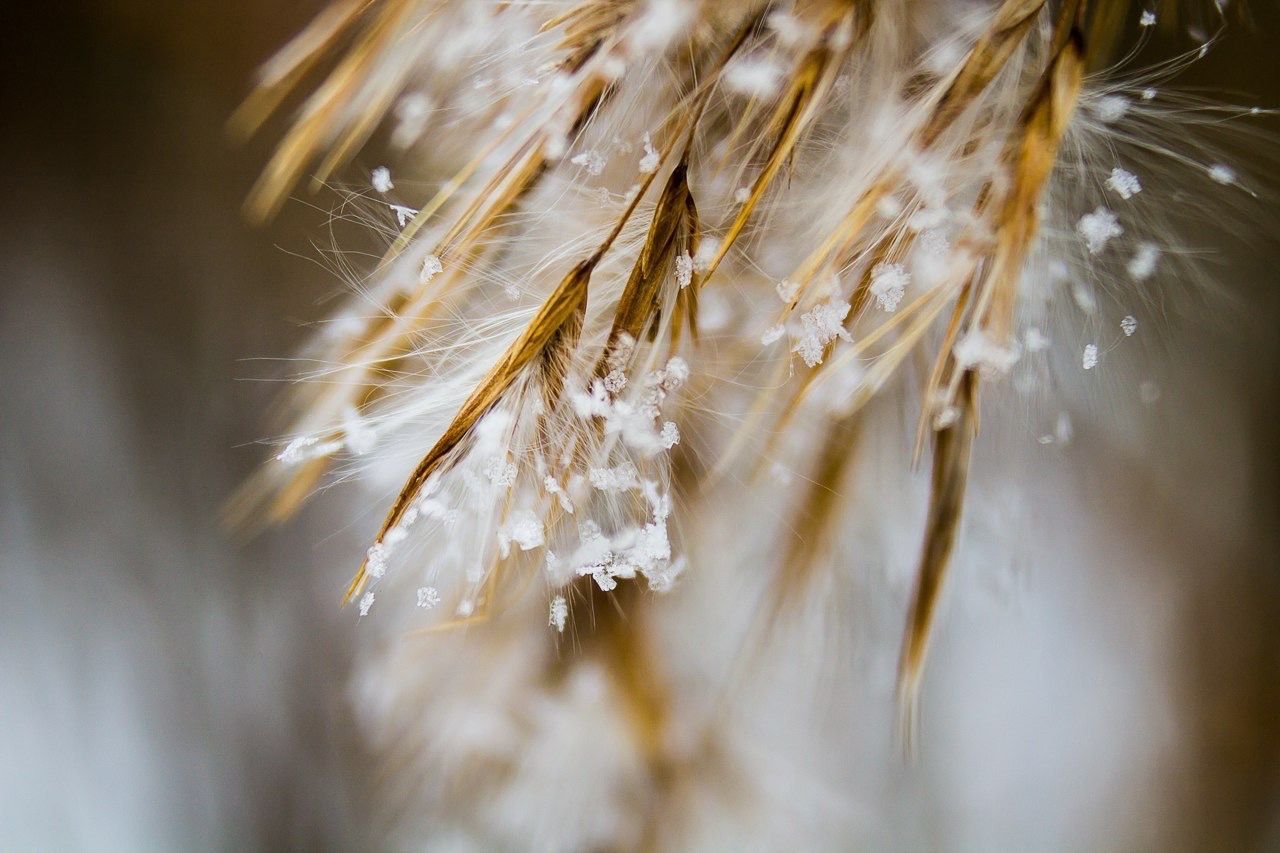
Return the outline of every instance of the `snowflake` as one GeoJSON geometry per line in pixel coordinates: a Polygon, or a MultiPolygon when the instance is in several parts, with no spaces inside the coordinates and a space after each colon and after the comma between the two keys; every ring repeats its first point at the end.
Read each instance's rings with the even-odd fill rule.
{"type": "Polygon", "coordinates": [[[660,165],[661,159],[658,151],[653,147],[650,134],[645,132],[642,141],[644,152],[639,164],[639,169],[641,173],[650,174],[657,171],[660,165]]]}
{"type": "Polygon", "coordinates": [[[495,485],[501,487],[510,487],[515,481],[518,472],[515,464],[507,462],[503,457],[494,456],[486,460],[483,469],[484,475],[495,485]]]}
{"type": "Polygon", "coordinates": [[[568,614],[567,603],[563,595],[556,595],[550,604],[548,625],[557,628],[555,629],[562,634],[565,628],[568,614]]]}
{"type": "Polygon", "coordinates": [[[611,394],[617,394],[623,390],[626,386],[628,381],[626,375],[620,370],[614,369],[605,376],[603,381],[605,389],[611,394]]]}
{"type": "Polygon", "coordinates": [[[985,373],[992,374],[1007,373],[1019,359],[1020,353],[1016,346],[1010,347],[1003,346],[992,340],[980,329],[971,329],[955,345],[953,353],[960,366],[968,368],[976,366],[985,373]]]}
{"type": "Polygon", "coordinates": [[[540,547],[544,544],[544,529],[541,520],[532,512],[528,510],[520,510],[512,514],[512,519],[503,536],[504,544],[515,543],[523,552],[540,547]]]}
{"type": "Polygon", "coordinates": [[[692,281],[694,270],[694,264],[693,259],[687,251],[677,256],[675,260],[675,276],[678,284],[681,289],[688,287],[692,281]]]}
{"type": "Polygon", "coordinates": [[[1024,344],[1028,352],[1039,352],[1048,348],[1051,342],[1038,327],[1029,327],[1024,336],[1024,344]]]}
{"type": "Polygon", "coordinates": [[[1111,95],[1100,98],[1094,106],[1094,111],[1099,120],[1105,123],[1110,124],[1118,121],[1124,117],[1128,111],[1130,103],[1127,98],[1117,95],[1111,95]]]}
{"type": "Polygon", "coordinates": [[[419,212],[417,209],[393,204],[389,206],[396,217],[398,226],[404,228],[410,220],[416,217],[419,212]]]}
{"type": "Polygon", "coordinates": [[[432,586],[418,588],[416,592],[417,598],[417,605],[419,608],[432,609],[440,603],[440,596],[438,590],[432,586]]]}
{"type": "Polygon", "coordinates": [[[367,591],[360,600],[358,605],[360,617],[367,616],[375,600],[375,594],[371,591],[367,591]]]}
{"type": "Polygon", "coordinates": [[[1127,271],[1132,278],[1138,281],[1145,280],[1153,274],[1160,255],[1160,250],[1153,243],[1145,242],[1139,245],[1133,257],[1127,265],[1127,271]]]}
{"type": "Polygon", "coordinates": [[[741,59],[730,64],[721,75],[724,84],[730,91],[756,97],[768,97],[774,94],[778,87],[783,71],[774,61],[762,59],[741,59]]]}
{"type": "Polygon", "coordinates": [[[371,183],[373,188],[378,192],[384,194],[388,192],[394,188],[389,169],[386,167],[376,167],[371,174],[371,183]]]}
{"type": "Polygon", "coordinates": [[[1107,207],[1099,206],[1091,213],[1082,216],[1077,225],[1077,231],[1086,242],[1090,254],[1098,254],[1111,239],[1122,234],[1123,230],[1119,224],[1115,215],[1107,207]]]}
{"type": "Polygon", "coordinates": [[[1126,336],[1130,336],[1135,333],[1137,326],[1137,321],[1135,317],[1130,314],[1122,319],[1120,325],[1123,332],[1126,336]]]}
{"type": "Polygon", "coordinates": [[[443,265],[441,259],[437,256],[433,254],[428,254],[424,259],[419,275],[419,283],[424,284],[429,282],[438,274],[443,271],[443,265]]]}
{"type": "Polygon", "coordinates": [[[792,350],[800,355],[808,367],[814,367],[822,362],[826,345],[838,337],[851,341],[849,334],[843,327],[843,322],[851,307],[848,302],[833,300],[827,303],[816,306],[801,317],[804,331],[792,350]]]}
{"type": "Polygon", "coordinates": [[[572,158],[570,162],[575,165],[583,167],[589,176],[598,176],[602,174],[606,163],[604,156],[599,152],[593,149],[584,152],[572,158]]]}
{"type": "Polygon", "coordinates": [[[1098,347],[1094,344],[1089,344],[1084,347],[1082,355],[1082,366],[1084,370],[1089,370],[1094,368],[1098,362],[1098,347]]]}
{"type": "Polygon", "coordinates": [[[1140,182],[1136,175],[1118,167],[1113,169],[1106,184],[1107,188],[1116,193],[1126,200],[1141,191],[1140,182]]]}
{"type": "Polygon", "coordinates": [[[568,494],[564,488],[556,481],[554,477],[547,475],[544,480],[544,486],[549,494],[555,496],[558,500],[562,509],[567,513],[572,514],[574,511],[574,507],[568,494]]]}
{"type": "Polygon", "coordinates": [[[663,448],[668,450],[678,444],[680,439],[680,434],[677,425],[672,421],[666,421],[663,426],[659,438],[663,448]]]}
{"type": "Polygon", "coordinates": [[[905,293],[905,287],[910,283],[911,275],[905,269],[902,264],[894,263],[882,263],[874,267],[871,273],[870,293],[876,297],[878,305],[887,312],[892,312],[896,310],[905,293]]]}
{"type": "Polygon", "coordinates": [[[592,486],[598,490],[610,492],[619,492],[639,488],[640,485],[638,471],[632,463],[622,463],[610,468],[591,468],[588,472],[588,477],[592,486]]]}
{"type": "Polygon", "coordinates": [[[785,327],[780,323],[770,327],[763,332],[760,340],[762,345],[768,346],[782,338],[785,333],[785,327]]]}

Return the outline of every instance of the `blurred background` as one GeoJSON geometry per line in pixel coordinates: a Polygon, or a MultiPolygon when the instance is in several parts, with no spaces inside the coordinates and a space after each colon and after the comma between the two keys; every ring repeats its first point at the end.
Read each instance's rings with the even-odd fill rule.
{"type": "MultiPolygon", "coordinates": [[[[0,850],[359,849],[372,845],[362,791],[369,771],[345,704],[354,620],[336,604],[355,552],[339,503],[321,499],[293,525],[242,543],[218,525],[219,506],[259,460],[270,400],[288,365],[252,359],[290,354],[342,284],[321,262],[329,198],[295,200],[269,228],[248,227],[239,208],[275,137],[236,147],[223,131],[227,117],[249,89],[254,68],[314,14],[319,0],[70,0],[57,4],[9,4],[2,78],[4,191],[0,205],[0,850]]],[[[953,615],[938,643],[934,745],[913,773],[910,797],[851,847],[893,847],[898,822],[929,849],[1280,850],[1280,506],[1277,242],[1274,201],[1263,200],[1256,232],[1226,241],[1211,270],[1222,290],[1209,311],[1171,311],[1149,353],[1162,364],[1163,399],[1113,436],[1080,412],[1079,447],[1033,487],[1028,535],[1051,555],[1010,602],[953,615]]],[[[1229,91],[1245,103],[1280,104],[1276,6],[1258,3],[1255,30],[1239,29],[1181,82],[1229,91]]],[[[1258,157],[1254,177],[1280,187],[1272,159],[1258,157]]],[[[1245,172],[1255,151],[1233,152],[1245,172]]]]}

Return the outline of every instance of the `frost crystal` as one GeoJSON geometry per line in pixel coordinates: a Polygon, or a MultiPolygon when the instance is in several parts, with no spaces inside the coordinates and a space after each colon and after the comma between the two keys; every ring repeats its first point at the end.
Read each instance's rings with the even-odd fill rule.
{"type": "Polygon", "coordinates": [[[1131,315],[1128,315],[1121,320],[1120,326],[1125,336],[1130,336],[1135,333],[1137,326],[1137,321],[1135,317],[1131,315]]]}
{"type": "Polygon", "coordinates": [[[1233,169],[1224,164],[1214,164],[1209,168],[1208,173],[1211,179],[1220,184],[1230,185],[1236,182],[1236,175],[1233,169]]]}
{"type": "Polygon", "coordinates": [[[1161,251],[1153,243],[1145,242],[1139,245],[1135,254],[1127,266],[1127,271],[1132,278],[1140,282],[1148,278],[1153,274],[1161,251]]]}
{"type": "Polygon", "coordinates": [[[1094,344],[1089,344],[1084,347],[1082,355],[1082,366],[1084,370],[1089,370],[1094,368],[1098,362],[1098,347],[1094,344]]]}
{"type": "Polygon", "coordinates": [[[550,604],[548,625],[556,628],[558,632],[563,633],[566,625],[568,612],[567,603],[563,595],[556,595],[550,604]]]}
{"type": "Polygon", "coordinates": [[[783,280],[777,284],[775,290],[780,300],[785,303],[791,303],[799,293],[799,284],[787,280],[783,280]]]}
{"type": "Polygon", "coordinates": [[[371,591],[367,591],[360,600],[358,605],[360,617],[367,616],[375,600],[375,594],[371,591]]]}
{"type": "Polygon", "coordinates": [[[801,317],[803,332],[791,351],[800,354],[807,366],[814,367],[822,362],[826,345],[838,337],[851,341],[849,333],[843,328],[843,322],[851,307],[847,301],[833,300],[824,304],[818,305],[801,317]]]}
{"type": "Polygon", "coordinates": [[[675,260],[675,274],[678,285],[682,289],[689,286],[691,284],[694,271],[694,264],[693,259],[687,251],[677,256],[675,260]]]}
{"type": "Polygon", "coordinates": [[[441,259],[437,256],[433,254],[429,254],[424,258],[421,270],[419,274],[419,283],[424,284],[429,282],[438,274],[443,271],[443,265],[441,259]]]}
{"type": "Polygon", "coordinates": [[[1111,239],[1122,234],[1123,230],[1119,224],[1115,215],[1104,206],[1100,206],[1091,213],[1082,216],[1077,225],[1077,231],[1086,242],[1090,254],[1096,254],[1101,251],[1111,239]]]}
{"type": "Polygon", "coordinates": [[[432,586],[418,588],[416,592],[417,598],[417,605],[419,608],[432,609],[440,603],[440,596],[438,590],[432,586]]]}
{"type": "Polygon", "coordinates": [[[748,187],[739,187],[734,194],[734,200],[738,205],[745,204],[750,198],[751,192],[748,187]]]}
{"type": "Polygon", "coordinates": [[[911,275],[905,269],[902,264],[894,263],[882,263],[874,267],[871,274],[870,293],[876,297],[878,305],[887,312],[892,312],[896,310],[904,295],[906,285],[910,283],[911,275]]]}
{"type": "Polygon", "coordinates": [[[1142,27],[1148,27],[1153,26],[1156,22],[1156,17],[1153,11],[1148,10],[1144,10],[1141,14],[1139,21],[1139,25],[1142,27]]]}
{"type": "Polygon", "coordinates": [[[389,169],[386,167],[376,167],[371,174],[371,182],[372,186],[377,192],[385,194],[394,188],[389,169]]]}
{"type": "Polygon", "coordinates": [[[599,152],[593,149],[584,152],[572,158],[570,162],[575,165],[583,167],[588,174],[592,176],[598,176],[602,174],[606,163],[605,157],[599,152]]]}
{"type": "Polygon", "coordinates": [[[657,171],[661,162],[659,153],[652,144],[650,133],[645,133],[642,141],[644,152],[639,164],[639,169],[641,173],[650,174],[657,171]]]}
{"type": "Polygon", "coordinates": [[[1141,191],[1140,182],[1136,175],[1118,167],[1113,169],[1106,184],[1107,188],[1116,193],[1126,200],[1141,191]]]}

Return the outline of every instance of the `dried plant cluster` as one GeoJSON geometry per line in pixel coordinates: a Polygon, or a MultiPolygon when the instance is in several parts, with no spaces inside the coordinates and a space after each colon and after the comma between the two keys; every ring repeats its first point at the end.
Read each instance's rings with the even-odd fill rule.
{"type": "MultiPolygon", "coordinates": [[[[387,761],[393,824],[426,810],[434,833],[559,847],[651,847],[705,797],[672,802],[683,784],[727,771],[726,710],[775,641],[819,599],[839,598],[850,557],[832,544],[848,532],[878,527],[858,548],[907,537],[916,554],[897,671],[899,699],[909,734],[933,625],[960,529],[983,398],[1017,396],[1025,410],[1054,391],[1053,356],[1090,371],[1135,333],[1155,282],[1181,265],[1146,169],[1248,192],[1229,166],[1152,134],[1198,112],[1159,87],[1189,56],[1143,73],[1110,73],[1114,47],[1179,18],[1174,4],[939,0],[586,0],[577,3],[438,0],[338,0],[274,59],[235,122],[251,131],[306,80],[319,79],[247,204],[253,217],[269,217],[304,175],[324,185],[375,137],[403,155],[351,201],[373,211],[387,251],[355,279],[356,293],[317,337],[289,403],[294,420],[268,464],[232,508],[241,518],[285,519],[322,483],[361,478],[386,513],[346,592],[376,636],[361,673],[360,706],[387,761]],[[716,675],[679,660],[679,622],[646,591],[689,590],[687,601],[707,600],[712,585],[734,602],[716,675]],[[925,519],[886,520],[885,508],[909,503],[914,458],[932,467],[925,519]],[[541,791],[563,762],[579,767],[592,784],[541,791]],[[441,803],[486,802],[464,820],[441,803]]],[[[1070,425],[1060,422],[1041,442],[1066,441],[1070,425]]]]}

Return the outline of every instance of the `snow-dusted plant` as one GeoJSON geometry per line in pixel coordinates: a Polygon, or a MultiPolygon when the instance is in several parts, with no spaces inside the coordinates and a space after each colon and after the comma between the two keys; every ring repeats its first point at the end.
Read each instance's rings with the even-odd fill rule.
{"type": "Polygon", "coordinates": [[[861,435],[890,407],[911,413],[915,454],[931,451],[932,478],[898,664],[899,698],[908,721],[919,690],[936,609],[960,531],[982,397],[1012,374],[1041,375],[1052,350],[1093,377],[1139,324],[1147,286],[1180,267],[1158,175],[1183,167],[1183,180],[1246,187],[1245,177],[1173,131],[1221,114],[1158,89],[1191,55],[1140,74],[1107,73],[1113,45],[1158,23],[1147,4],[1074,0],[589,0],[532,3],[479,0],[339,0],[272,61],[238,120],[252,128],[324,61],[334,64],[307,100],[248,203],[254,216],[269,217],[305,173],[326,182],[385,125],[403,166],[373,169],[365,200],[382,206],[387,248],[311,351],[317,367],[290,394],[297,420],[236,508],[284,519],[326,478],[364,481],[375,495],[394,489],[345,597],[390,627],[361,676],[361,708],[382,747],[406,736],[420,752],[405,795],[438,816],[432,832],[567,848],[644,846],[705,739],[677,736],[700,724],[675,715],[683,700],[644,615],[652,600],[700,572],[739,575],[761,592],[748,606],[752,649],[768,642],[781,613],[822,585],[824,543],[856,512],[843,487],[861,435]],[[570,705],[581,736],[609,745],[577,755],[591,786],[558,788],[554,805],[535,792],[558,757],[512,746],[531,728],[554,740],[570,705]],[[1125,313],[1122,336],[1084,340],[1073,315],[1094,314],[1100,289],[1125,313]],[[470,781],[489,791],[490,803],[464,820],[440,807],[470,781]],[[404,628],[425,627],[452,651],[428,666],[404,628]],[[522,690],[552,697],[517,712],[522,690]]]}

